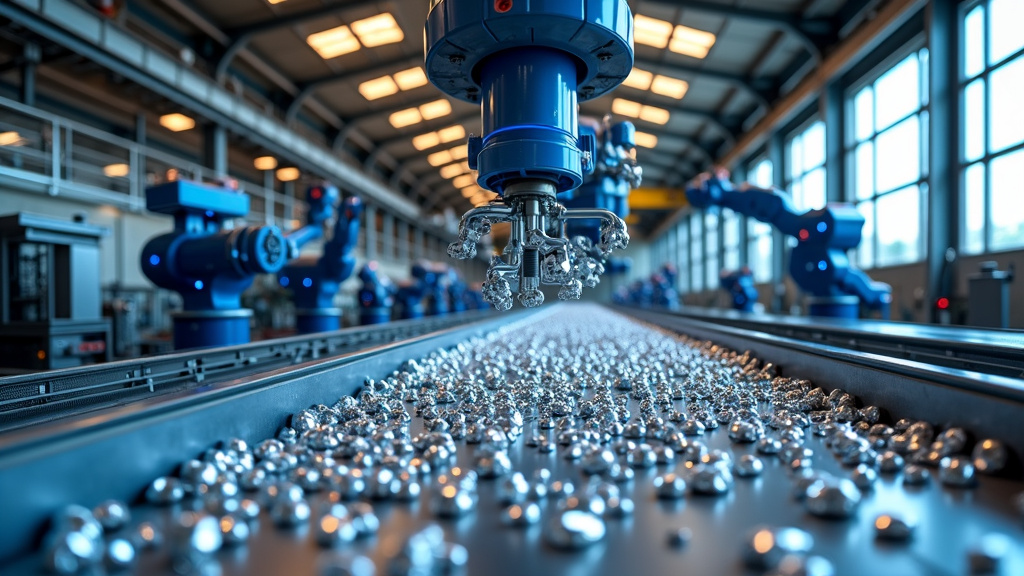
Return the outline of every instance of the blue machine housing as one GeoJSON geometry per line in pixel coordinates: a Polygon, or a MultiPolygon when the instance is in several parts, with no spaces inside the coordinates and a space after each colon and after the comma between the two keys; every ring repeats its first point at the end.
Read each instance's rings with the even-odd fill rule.
{"type": "Polygon", "coordinates": [[[380,273],[378,262],[372,261],[364,265],[359,273],[359,277],[362,282],[362,287],[359,293],[360,321],[362,325],[382,324],[390,321],[397,291],[396,287],[387,276],[380,273]]]}
{"type": "Polygon", "coordinates": [[[755,286],[752,271],[745,266],[738,270],[732,271],[723,271],[720,277],[720,287],[730,295],[733,308],[739,311],[752,312],[760,295],[755,286]]]}
{"type": "MultiPolygon", "coordinates": [[[[355,249],[358,244],[362,200],[353,196],[344,200],[340,207],[331,239],[324,243],[321,257],[302,257],[292,261],[279,272],[279,284],[292,290],[296,311],[296,328],[301,333],[311,333],[336,330],[341,327],[341,310],[334,305],[334,298],[343,282],[352,275],[356,264],[355,249]]],[[[330,218],[334,210],[333,205],[339,194],[334,186],[317,186],[309,189],[307,193],[310,209],[308,216],[308,225],[289,235],[288,239],[297,238],[296,244],[305,243],[322,236],[323,222],[330,218]]]]}
{"type": "Polygon", "coordinates": [[[147,189],[147,207],[150,211],[172,215],[175,222],[174,231],[151,239],[143,248],[140,261],[143,272],[156,286],[181,293],[185,311],[174,315],[174,344],[176,349],[234,345],[248,342],[250,310],[241,308],[240,295],[250,285],[257,274],[278,272],[292,252],[282,232],[275,226],[256,225],[224,230],[225,220],[247,216],[249,209],[249,197],[238,192],[195,182],[180,180],[147,189]]]}
{"type": "Polygon", "coordinates": [[[424,317],[427,313],[426,298],[433,292],[433,286],[437,283],[436,275],[428,264],[421,262],[415,262],[411,268],[411,277],[408,283],[400,286],[397,293],[397,300],[401,304],[400,319],[416,319],[424,317]]]}
{"type": "Polygon", "coordinates": [[[709,177],[702,180],[700,185],[688,187],[686,191],[689,202],[696,208],[726,207],[774,226],[783,233],[799,240],[790,255],[790,274],[799,287],[809,295],[809,314],[819,316],[858,318],[860,303],[888,319],[891,300],[891,287],[886,284],[872,281],[864,272],[852,267],[846,252],[860,243],[864,219],[852,205],[831,204],[821,209],[798,213],[787,196],[778,191],[751,187],[737,189],[727,180],[715,177],[709,177]]]}
{"type": "Polygon", "coordinates": [[[678,310],[680,306],[679,301],[679,296],[676,286],[678,276],[678,272],[674,265],[670,264],[665,264],[651,276],[652,294],[652,301],[655,306],[672,310],[678,310]]]}
{"type": "Polygon", "coordinates": [[[425,68],[429,79],[445,93],[468,102],[482,104],[483,137],[469,139],[469,161],[472,168],[479,170],[479,185],[502,195],[506,184],[525,178],[551,181],[560,193],[580,186],[583,174],[591,170],[595,146],[594,139],[578,133],[577,102],[599,96],[616,87],[632,70],[632,15],[625,0],[586,0],[575,2],[544,0],[493,2],[474,0],[439,0],[432,5],[425,27],[425,68]]]}

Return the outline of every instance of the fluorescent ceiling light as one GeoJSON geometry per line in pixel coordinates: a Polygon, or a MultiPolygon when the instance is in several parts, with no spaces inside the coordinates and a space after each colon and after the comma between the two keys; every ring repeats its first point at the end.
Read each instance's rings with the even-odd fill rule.
{"type": "Polygon", "coordinates": [[[641,90],[646,90],[650,88],[653,78],[653,73],[634,67],[628,77],[623,81],[623,85],[641,90]]]}
{"type": "Polygon", "coordinates": [[[467,187],[475,186],[476,180],[471,174],[467,174],[458,177],[453,180],[453,185],[457,188],[463,189],[467,187]]]}
{"type": "Polygon", "coordinates": [[[277,4],[282,3],[287,0],[269,0],[267,1],[271,4],[277,4]]]}
{"type": "Polygon", "coordinates": [[[389,120],[393,127],[398,129],[419,123],[423,119],[418,109],[414,108],[412,108],[396,112],[390,115],[389,120]]]}
{"type": "Polygon", "coordinates": [[[404,35],[393,16],[389,13],[383,13],[376,16],[354,22],[350,25],[353,31],[363,45],[369,48],[399,42],[404,39],[404,35]]]}
{"type": "Polygon", "coordinates": [[[654,77],[650,87],[651,92],[660,95],[677,99],[682,99],[688,89],[688,82],[662,75],[658,75],[654,77]]]}
{"type": "Polygon", "coordinates": [[[702,58],[706,57],[710,49],[714,44],[716,40],[716,36],[712,33],[680,25],[675,27],[669,47],[670,51],[696,58],[702,58]]]}
{"type": "Polygon", "coordinates": [[[612,113],[634,118],[638,118],[645,121],[657,124],[663,124],[667,123],[670,117],[670,112],[664,109],[646,105],[642,105],[633,101],[617,98],[612,103],[612,113]]]}
{"type": "Polygon", "coordinates": [[[9,131],[0,133],[0,146],[20,146],[24,144],[24,140],[18,132],[14,131],[9,131]]]}
{"type": "Polygon", "coordinates": [[[424,120],[429,120],[441,117],[451,113],[451,103],[446,99],[440,99],[424,105],[420,106],[419,110],[424,120]]]}
{"type": "Polygon", "coordinates": [[[464,144],[464,145],[454,147],[449,151],[451,155],[454,160],[465,160],[468,156],[468,146],[464,144]]]}
{"type": "Polygon", "coordinates": [[[279,168],[276,173],[277,179],[283,182],[287,182],[297,180],[300,176],[300,172],[298,168],[293,167],[279,168]]]}
{"type": "Polygon", "coordinates": [[[611,109],[614,114],[635,118],[639,117],[640,112],[642,105],[636,102],[619,98],[613,100],[611,109]]]}
{"type": "Polygon", "coordinates": [[[124,177],[128,176],[130,169],[129,165],[124,163],[117,163],[104,166],[103,171],[104,175],[110,178],[124,177]]]}
{"type": "Polygon", "coordinates": [[[668,45],[669,38],[673,34],[672,24],[666,21],[653,18],[638,14],[634,18],[634,41],[638,43],[647,45],[663,49],[668,45]]]}
{"type": "Polygon", "coordinates": [[[464,174],[468,172],[468,170],[464,170],[462,164],[448,164],[450,165],[443,166],[440,170],[441,176],[447,179],[452,179],[456,177],[464,174]]]}
{"type": "Polygon", "coordinates": [[[636,144],[643,147],[652,149],[657,146],[658,138],[652,134],[637,131],[634,136],[636,144]]]}
{"type": "Polygon", "coordinates": [[[441,143],[446,143],[466,137],[465,128],[461,125],[455,125],[438,131],[438,135],[441,143]]]}
{"type": "Polygon", "coordinates": [[[439,133],[435,131],[417,136],[412,139],[412,143],[415,148],[420,151],[435,147],[441,143],[439,133]]]}
{"type": "Polygon", "coordinates": [[[449,164],[455,160],[450,151],[445,150],[431,154],[427,158],[429,163],[433,166],[442,166],[446,164],[449,164]]]}
{"type": "Polygon", "coordinates": [[[664,109],[646,105],[641,108],[639,119],[652,123],[662,125],[666,124],[670,118],[670,112],[664,109]]]}
{"type": "Polygon", "coordinates": [[[254,159],[253,163],[254,167],[258,170],[264,171],[271,170],[275,169],[278,165],[278,161],[274,157],[270,156],[262,156],[254,159]]]}
{"type": "Polygon", "coordinates": [[[308,35],[306,41],[323,59],[330,59],[359,50],[360,46],[359,42],[348,27],[345,25],[308,35]]]}
{"type": "Polygon", "coordinates": [[[361,95],[367,100],[371,101],[380,98],[392,95],[398,92],[399,88],[389,75],[360,83],[358,89],[361,95]]]}
{"type": "Polygon", "coordinates": [[[460,189],[460,193],[464,198],[469,199],[474,197],[480,194],[483,190],[478,186],[469,186],[460,189]]]}
{"type": "Polygon", "coordinates": [[[195,120],[189,117],[179,113],[174,113],[161,116],[159,121],[160,125],[172,131],[177,132],[189,130],[195,127],[195,120]]]}
{"type": "Polygon", "coordinates": [[[415,67],[410,69],[398,72],[393,75],[394,80],[402,91],[409,90],[426,85],[428,80],[423,69],[419,67],[415,67]]]}

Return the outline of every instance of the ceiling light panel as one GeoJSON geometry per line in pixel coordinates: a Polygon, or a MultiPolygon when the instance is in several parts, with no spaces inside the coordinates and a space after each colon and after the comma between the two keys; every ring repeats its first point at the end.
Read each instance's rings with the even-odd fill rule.
{"type": "Polygon", "coordinates": [[[443,166],[440,170],[441,176],[447,179],[452,179],[456,177],[460,176],[468,172],[468,170],[464,170],[460,164],[448,164],[450,165],[443,166]]]}
{"type": "Polygon", "coordinates": [[[455,125],[438,131],[438,135],[441,143],[446,143],[465,138],[466,134],[463,125],[455,125]]]}
{"type": "Polygon", "coordinates": [[[662,125],[666,124],[670,118],[670,112],[664,109],[646,105],[641,108],[639,119],[652,123],[662,125]]]}
{"type": "Polygon", "coordinates": [[[410,69],[398,72],[393,75],[394,80],[402,91],[409,90],[423,86],[427,84],[428,80],[423,69],[419,67],[415,67],[410,69]]]}
{"type": "Polygon", "coordinates": [[[255,158],[253,163],[255,168],[262,171],[271,170],[275,169],[278,165],[278,161],[274,157],[270,156],[264,156],[262,157],[255,158]]]}
{"type": "Polygon", "coordinates": [[[104,175],[110,178],[125,177],[129,175],[130,171],[129,165],[124,163],[117,163],[104,166],[103,171],[104,175]]]}
{"type": "Polygon", "coordinates": [[[167,129],[175,132],[179,132],[189,130],[195,127],[195,120],[192,118],[180,113],[173,113],[161,116],[159,121],[160,125],[167,129]]]}
{"type": "Polygon", "coordinates": [[[648,90],[651,86],[653,78],[653,73],[637,68],[633,68],[631,72],[623,82],[623,85],[641,90],[648,90]]]}
{"type": "Polygon", "coordinates": [[[441,142],[438,132],[431,132],[414,137],[412,141],[414,147],[418,150],[422,151],[439,145],[441,142]]]}
{"type": "Polygon", "coordinates": [[[385,76],[361,83],[358,88],[359,92],[365,99],[370,101],[395,94],[399,91],[399,87],[390,76],[385,76]]]}
{"type": "Polygon", "coordinates": [[[402,128],[416,124],[422,121],[422,116],[417,108],[411,108],[394,113],[389,116],[389,121],[394,128],[402,128]]]}
{"type": "Polygon", "coordinates": [[[639,146],[651,149],[655,148],[657,146],[658,140],[657,136],[648,133],[636,131],[634,136],[636,144],[639,146]]]}
{"type": "Polygon", "coordinates": [[[445,150],[428,155],[428,161],[431,165],[436,167],[445,165],[455,161],[450,151],[445,150]]]}
{"type": "Polygon", "coordinates": [[[611,111],[615,114],[635,118],[639,117],[640,111],[642,107],[639,103],[619,98],[613,100],[611,111]]]}
{"type": "Polygon", "coordinates": [[[300,177],[300,172],[298,168],[293,167],[279,168],[276,173],[277,179],[283,182],[288,182],[296,180],[300,177]]]}
{"type": "Polygon", "coordinates": [[[662,49],[668,46],[669,39],[673,32],[673,27],[669,22],[637,14],[634,18],[634,42],[647,45],[662,49]]]}
{"type": "Polygon", "coordinates": [[[452,110],[450,102],[446,99],[441,99],[423,105],[418,108],[424,120],[430,120],[448,115],[452,110]]]}
{"type": "Polygon", "coordinates": [[[357,36],[362,45],[368,48],[399,42],[404,39],[404,35],[393,16],[389,13],[383,13],[376,16],[354,22],[351,25],[352,32],[357,36]]]}
{"type": "Polygon", "coordinates": [[[677,25],[674,30],[669,45],[670,51],[700,59],[705,58],[716,40],[716,36],[712,33],[688,27],[681,25],[677,25]]]}
{"type": "Polygon", "coordinates": [[[306,41],[323,59],[329,59],[357,51],[360,47],[359,42],[348,27],[345,25],[308,35],[306,41]]]}
{"type": "Polygon", "coordinates": [[[476,180],[471,174],[467,174],[458,177],[453,180],[453,185],[457,188],[463,189],[469,187],[476,186],[476,180]]]}
{"type": "Polygon", "coordinates": [[[651,92],[660,95],[676,99],[682,99],[688,89],[688,82],[662,75],[658,75],[654,77],[650,87],[651,92]]]}

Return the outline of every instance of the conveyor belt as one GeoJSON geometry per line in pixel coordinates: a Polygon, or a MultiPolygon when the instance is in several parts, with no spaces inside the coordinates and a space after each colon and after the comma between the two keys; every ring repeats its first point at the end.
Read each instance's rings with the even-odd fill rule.
{"type": "Polygon", "coordinates": [[[667,314],[799,340],[964,370],[1024,379],[1024,331],[1016,330],[985,329],[959,326],[943,326],[872,320],[854,320],[743,313],[730,310],[686,308],[676,312],[659,310],[659,314],[667,314]]]}
{"type": "MultiPolygon", "coordinates": [[[[510,529],[499,525],[495,483],[481,482],[478,511],[462,519],[441,521],[447,537],[470,548],[468,574],[761,574],[744,568],[738,553],[743,536],[756,524],[798,525],[814,534],[815,552],[832,560],[840,576],[869,574],[948,575],[965,573],[965,550],[982,535],[996,530],[1018,539],[1021,519],[1008,504],[1024,486],[1018,479],[984,477],[976,490],[952,490],[935,483],[912,491],[902,486],[898,476],[883,477],[852,520],[832,522],[809,517],[791,495],[791,480],[778,461],[771,460],[763,478],[737,481],[734,491],[723,497],[690,497],[677,501],[656,500],[651,481],[665,469],[640,470],[628,488],[638,507],[633,518],[609,523],[607,538],[599,544],[579,553],[557,551],[543,544],[541,527],[510,529]],[[876,513],[899,510],[917,514],[922,522],[915,540],[904,545],[875,542],[871,524],[876,513]],[[694,529],[690,546],[675,550],[666,543],[667,530],[683,525],[694,529]]],[[[43,518],[69,501],[90,505],[110,496],[133,501],[152,477],[172,472],[180,461],[198,455],[219,440],[237,436],[252,442],[273,435],[291,413],[357,390],[365,377],[383,377],[406,361],[503,325],[515,330],[556,320],[565,306],[548,306],[530,315],[498,317],[358,353],[253,375],[199,389],[182,390],[90,416],[26,428],[0,436],[0,486],[7,521],[0,525],[0,573],[36,573],[40,558],[30,552],[37,545],[43,518]]],[[[828,390],[840,386],[889,411],[889,418],[923,418],[941,425],[961,425],[980,435],[988,435],[974,425],[998,428],[998,436],[1018,450],[1024,445],[1024,425],[1017,421],[1024,405],[1021,382],[992,376],[980,389],[967,386],[973,375],[827,346],[816,346],[744,330],[653,313],[630,311],[632,316],[670,331],[706,338],[735,350],[748,350],[778,365],[782,374],[811,379],[828,390]]],[[[318,555],[308,530],[284,531],[265,524],[246,548],[217,555],[224,574],[314,574],[318,555]]],[[[355,543],[350,549],[371,556],[383,574],[388,556],[404,536],[432,521],[427,490],[419,503],[375,503],[382,525],[380,537],[355,543]]],[[[542,466],[583,486],[578,469],[557,452],[545,455],[523,446],[522,439],[509,451],[515,468],[524,472],[542,466]]],[[[815,466],[838,475],[847,475],[817,437],[807,437],[815,453],[815,466]]],[[[732,451],[735,457],[753,452],[752,447],[731,444],[723,429],[705,437],[709,447],[732,451]]],[[[172,511],[144,506],[135,509],[136,520],[165,521],[172,511]]],[[[1005,560],[1006,574],[1024,573],[1024,551],[1014,548],[1005,560]]],[[[163,573],[166,556],[144,555],[139,573],[163,573]]],[[[459,441],[458,463],[471,467],[475,448],[459,441]]],[[[598,323],[602,310],[589,315],[598,323]]],[[[414,418],[414,434],[423,420],[414,418]]]]}
{"type": "Polygon", "coordinates": [[[467,312],[367,327],[354,327],[333,332],[289,337],[224,348],[197,350],[11,377],[0,378],[0,432],[22,426],[132,402],[155,395],[207,386],[227,380],[319,359],[324,359],[409,338],[486,318],[492,312],[467,312]]]}

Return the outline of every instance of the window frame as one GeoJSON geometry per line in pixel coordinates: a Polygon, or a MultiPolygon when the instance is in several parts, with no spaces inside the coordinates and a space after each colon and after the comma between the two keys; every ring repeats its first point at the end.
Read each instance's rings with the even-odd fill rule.
{"type": "MultiPolygon", "coordinates": [[[[793,190],[794,183],[798,182],[803,186],[807,176],[819,169],[823,170],[824,178],[823,183],[825,187],[822,191],[827,204],[827,177],[828,150],[823,153],[821,163],[808,169],[802,165],[802,161],[799,175],[789,173],[793,162],[793,156],[792,151],[793,143],[797,138],[801,138],[801,155],[803,155],[804,137],[811,127],[821,122],[824,129],[824,141],[823,146],[827,146],[829,128],[824,118],[822,118],[816,113],[809,118],[798,124],[786,133],[783,143],[783,159],[782,174],[783,189],[789,196],[797,210],[807,210],[816,209],[813,207],[807,208],[796,206],[796,200],[793,190]]],[[[772,166],[774,170],[779,168],[772,166]]],[[[805,194],[801,191],[801,197],[805,194]]]]}
{"type": "Polygon", "coordinates": [[[1024,239],[1014,246],[993,248],[991,163],[995,160],[1024,149],[1024,139],[995,153],[991,149],[991,77],[992,73],[1024,58],[1024,46],[995,63],[990,63],[990,0],[976,0],[962,4],[959,8],[958,26],[961,32],[957,52],[958,144],[958,199],[960,236],[958,249],[965,257],[1024,250],[1024,239]],[[971,168],[979,165],[983,168],[984,184],[982,191],[983,201],[983,219],[981,235],[981,251],[975,251],[968,246],[967,212],[968,190],[967,172],[971,168]],[[981,156],[972,160],[967,159],[966,125],[967,113],[966,91],[968,87],[980,79],[984,88],[982,119],[984,134],[982,139],[983,149],[981,156]],[[966,19],[977,7],[982,7],[982,71],[972,76],[966,75],[966,19]]]}
{"type": "Polygon", "coordinates": [[[870,270],[917,264],[927,259],[927,219],[928,215],[930,159],[928,142],[931,107],[929,88],[930,78],[928,68],[930,53],[924,35],[918,34],[896,51],[887,56],[846,87],[843,97],[844,107],[843,161],[845,166],[844,201],[856,207],[870,203],[872,211],[872,235],[868,238],[862,238],[862,242],[854,251],[851,260],[864,269],[870,270]],[[879,199],[913,188],[917,187],[918,203],[918,231],[916,259],[879,263],[880,246],[879,241],[877,207],[879,199]],[[877,186],[878,162],[877,138],[916,116],[918,120],[919,163],[917,179],[890,189],[879,190],[877,186]],[[877,127],[878,98],[876,85],[882,77],[912,56],[918,59],[918,73],[919,101],[915,109],[893,121],[880,131],[877,127]],[[858,199],[857,154],[859,146],[871,142],[871,197],[858,199]],[[859,141],[857,131],[856,96],[869,86],[872,90],[871,131],[869,136],[859,141]],[[864,242],[870,242],[870,262],[864,263],[863,248],[864,242]]]}

